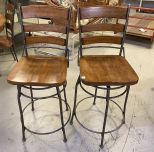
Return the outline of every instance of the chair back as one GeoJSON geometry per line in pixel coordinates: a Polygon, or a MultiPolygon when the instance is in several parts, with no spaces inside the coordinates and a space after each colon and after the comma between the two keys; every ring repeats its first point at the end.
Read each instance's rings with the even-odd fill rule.
{"type": "Polygon", "coordinates": [[[14,31],[14,18],[15,8],[13,4],[8,2],[6,2],[5,7],[5,11],[6,25],[5,23],[6,33],[7,37],[11,38],[13,41],[14,31]]]}
{"type": "Polygon", "coordinates": [[[82,52],[83,46],[89,45],[92,44],[106,43],[110,45],[109,46],[107,47],[112,47],[111,45],[112,44],[118,44],[118,47],[114,47],[112,48],[116,48],[120,49],[120,55],[122,54],[125,36],[126,32],[126,28],[128,23],[128,18],[129,8],[127,7],[121,7],[109,6],[105,5],[103,6],[96,6],[82,7],[78,7],[78,13],[79,29],[80,49],[80,54],[82,57],[82,52]],[[83,23],[82,25],[82,20],[84,20],[87,19],[89,20],[89,23],[84,25],[83,23]],[[94,20],[95,18],[95,22],[91,22],[91,20],[94,20]]]}
{"type": "Polygon", "coordinates": [[[26,6],[20,6],[20,17],[22,25],[22,30],[24,34],[24,38],[25,54],[28,55],[27,46],[35,44],[40,44],[44,43],[47,44],[47,48],[49,44],[52,44],[52,47],[49,46],[49,48],[53,48],[60,49],[64,50],[65,56],[66,57],[70,56],[69,55],[68,50],[68,41],[70,21],[70,9],[63,8],[59,7],[54,7],[46,5],[30,5],[26,6]],[[32,23],[35,18],[38,22],[36,23],[32,23]],[[45,21],[41,22],[40,23],[40,19],[45,19],[45,21]],[[28,19],[30,22],[27,23],[28,19]]]}

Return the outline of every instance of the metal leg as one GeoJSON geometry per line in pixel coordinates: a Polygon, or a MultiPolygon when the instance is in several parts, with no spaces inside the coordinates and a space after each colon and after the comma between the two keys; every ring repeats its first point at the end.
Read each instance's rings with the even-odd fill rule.
{"type": "Polygon", "coordinates": [[[126,107],[129,93],[130,87],[131,86],[127,86],[126,88],[127,90],[124,104],[123,113],[123,123],[125,123],[125,119],[126,107]]]}
{"type": "Polygon", "coordinates": [[[12,50],[12,48],[9,49],[13,57],[14,61],[16,61],[15,55],[14,54],[12,50]]]}
{"type": "Polygon", "coordinates": [[[103,146],[104,138],[105,130],[107,118],[108,110],[109,105],[110,91],[110,86],[107,86],[107,90],[106,99],[106,106],[104,118],[103,127],[101,135],[101,141],[100,148],[103,148],[104,144],[103,146]]]}
{"type": "Polygon", "coordinates": [[[123,57],[125,57],[125,48],[124,47],[122,48],[123,52],[123,57]]]}
{"type": "Polygon", "coordinates": [[[33,95],[32,86],[30,86],[30,91],[31,97],[32,107],[32,111],[34,111],[34,102],[33,95]]]}
{"type": "Polygon", "coordinates": [[[121,47],[119,54],[121,57],[122,55],[122,49],[121,47]]]}
{"type": "Polygon", "coordinates": [[[121,47],[119,55],[120,55],[121,57],[123,52],[123,57],[125,57],[125,51],[124,47],[121,47]]]}
{"type": "Polygon", "coordinates": [[[70,122],[71,126],[73,123],[73,119],[76,111],[76,107],[77,95],[77,91],[78,85],[80,81],[80,77],[78,77],[78,79],[76,83],[75,90],[74,103],[74,105],[72,115],[70,122]]]}
{"type": "Polygon", "coordinates": [[[18,95],[17,96],[18,100],[18,104],[20,113],[20,117],[22,128],[22,136],[23,136],[22,140],[25,141],[26,141],[25,135],[25,131],[24,120],[22,108],[20,97],[21,97],[21,86],[19,85],[17,85],[18,95]]]}
{"type": "Polygon", "coordinates": [[[66,94],[66,89],[65,91],[66,85],[63,85],[64,93],[64,98],[66,106],[66,111],[68,111],[67,101],[66,94]]]}
{"type": "Polygon", "coordinates": [[[67,140],[65,132],[64,123],[63,116],[62,103],[61,96],[60,92],[59,87],[56,87],[58,96],[59,98],[59,104],[60,110],[61,122],[63,134],[64,138],[64,142],[67,142],[67,140]]]}
{"type": "Polygon", "coordinates": [[[97,86],[95,89],[95,93],[93,105],[97,104],[96,103],[97,90],[97,86]]]}
{"type": "Polygon", "coordinates": [[[12,51],[14,55],[14,59],[18,62],[18,60],[15,50],[13,45],[12,47],[12,51]]]}
{"type": "Polygon", "coordinates": [[[77,58],[78,56],[77,61],[78,67],[80,63],[79,64],[80,56],[80,50],[78,48],[78,54],[77,58]]]}

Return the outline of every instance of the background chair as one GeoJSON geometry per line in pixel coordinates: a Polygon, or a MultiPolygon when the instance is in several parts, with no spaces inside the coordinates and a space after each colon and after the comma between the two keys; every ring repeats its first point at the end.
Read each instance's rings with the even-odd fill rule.
{"type": "Polygon", "coordinates": [[[18,61],[17,56],[15,51],[14,36],[14,13],[15,9],[13,4],[11,3],[7,3],[6,1],[5,8],[5,15],[6,21],[5,28],[6,32],[5,34],[7,35],[1,35],[0,38],[0,49],[8,49],[10,50],[15,61],[18,61]]]}
{"type": "Polygon", "coordinates": [[[72,125],[74,116],[81,126],[90,131],[94,133],[97,133],[101,135],[101,143],[100,145],[101,149],[104,145],[103,142],[105,133],[110,133],[120,128],[120,127],[125,121],[125,117],[126,105],[128,97],[130,85],[135,85],[138,81],[138,77],[133,69],[124,56],[124,43],[126,31],[127,23],[128,25],[128,20],[129,8],[108,6],[94,6],[84,7],[82,6],[78,8],[79,33],[79,38],[80,44],[79,48],[80,52],[79,64],[80,68],[80,74],[76,83],[75,90],[74,104],[73,111],[71,119],[71,123],[72,125]],[[91,96],[93,100],[93,105],[97,104],[96,99],[100,98],[106,100],[106,106],[105,108],[103,125],[101,131],[97,131],[89,128],[82,123],[79,119],[77,115],[77,111],[78,105],[82,103],[83,99],[77,102],[78,92],[78,84],[82,88],[84,92],[91,96]],[[106,127],[109,106],[109,102],[113,102],[121,109],[123,117],[121,124],[112,130],[107,130],[106,127]],[[97,18],[99,22],[92,24],[86,25],[82,25],[81,22],[84,19],[90,19],[93,18],[97,18]],[[124,102],[123,108],[112,100],[117,98],[123,96],[121,95],[126,95],[124,102]],[[100,53],[100,48],[102,48],[102,52],[105,51],[109,51],[109,49],[114,50],[113,54],[98,54],[98,49],[100,53]],[[84,86],[89,86],[94,88],[95,92],[90,92],[90,89],[84,86]],[[112,94],[113,90],[117,90],[117,94],[112,94]],[[104,97],[103,95],[103,90],[107,91],[104,97]],[[123,92],[119,91],[122,87],[124,90],[123,92]],[[93,53],[88,53],[91,51],[93,53]],[[97,93],[99,89],[99,94],[97,93]]]}
{"type": "Polygon", "coordinates": [[[13,85],[17,85],[18,93],[18,101],[21,119],[23,140],[24,141],[26,140],[25,135],[25,130],[29,131],[33,133],[42,135],[52,133],[61,130],[63,131],[64,141],[67,141],[65,133],[65,125],[69,122],[70,114],[67,121],[65,124],[63,117],[63,113],[62,102],[64,101],[66,106],[66,110],[71,110],[67,102],[65,89],[66,85],[66,78],[68,62],[69,62],[68,57],[69,50],[68,49],[68,40],[70,16],[70,10],[68,9],[51,7],[46,5],[30,5],[28,6],[24,6],[20,7],[20,18],[22,26],[24,41],[24,55],[14,67],[8,76],[7,81],[13,85]],[[21,95],[31,99],[32,109],[34,112],[34,101],[41,99],[54,98],[58,98],[59,100],[61,127],[53,131],[41,133],[36,131],[34,131],[27,127],[24,120],[24,112],[26,108],[28,108],[29,103],[26,107],[22,107],[21,102],[21,95]],[[29,52],[33,50],[29,48],[36,48],[43,47],[42,50],[46,49],[50,52],[57,50],[61,50],[63,52],[58,56],[39,56],[29,52]],[[38,97],[34,96],[33,92],[41,90],[50,89],[56,89],[56,93],[48,96],[38,97]],[[49,24],[45,22],[39,23],[30,22],[38,18],[49,18],[53,21],[49,24]],[[51,32],[48,35],[36,34],[36,32],[40,32],[42,31],[51,32]],[[24,88],[30,90],[30,95],[25,94],[23,90],[24,88]],[[63,37],[56,37],[59,33],[63,34],[63,37]],[[62,91],[64,92],[64,99],[62,99],[61,94],[62,91]],[[39,45],[44,43],[49,45],[39,45]],[[31,35],[27,34],[32,31],[31,35]],[[62,90],[60,88],[62,86],[62,90]],[[29,23],[26,22],[30,21],[29,23]]]}

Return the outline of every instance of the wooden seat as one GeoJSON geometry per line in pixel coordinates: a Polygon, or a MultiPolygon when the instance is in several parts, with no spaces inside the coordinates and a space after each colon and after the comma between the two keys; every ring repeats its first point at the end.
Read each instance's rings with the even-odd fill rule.
{"type": "Polygon", "coordinates": [[[128,21],[129,8],[125,7],[121,7],[107,6],[97,5],[99,6],[79,6],[78,9],[79,31],[79,58],[80,74],[76,83],[75,90],[75,94],[73,111],[71,121],[71,125],[73,122],[74,116],[81,126],[90,131],[101,135],[101,142],[100,147],[103,148],[104,144],[104,134],[113,132],[120,128],[125,122],[125,117],[126,107],[130,86],[136,84],[139,78],[131,66],[128,62],[125,57],[124,43],[128,21]],[[91,129],[84,125],[84,122],[81,122],[78,117],[77,112],[78,105],[82,103],[86,98],[93,100],[93,105],[97,104],[97,98],[105,100],[106,104],[104,115],[103,127],[100,130],[102,131],[96,131],[95,128],[91,129]],[[120,124],[115,126],[114,130],[107,130],[106,128],[107,118],[108,114],[109,102],[115,103],[121,110],[123,117],[120,124]],[[84,97],[79,101],[77,102],[78,85],[80,85],[83,91],[87,93],[89,97],[84,97]],[[122,107],[112,99],[117,99],[123,95],[125,95],[124,106],[122,107]],[[96,21],[95,24],[82,24],[83,19],[97,19],[97,23],[96,21]],[[111,92],[116,90],[116,95],[111,92]],[[104,97],[104,90],[106,91],[106,95],[104,97]],[[94,88],[94,92],[89,91],[94,88]],[[102,51],[102,53],[99,52],[102,51]],[[91,89],[88,88],[91,87],[91,89]]]}
{"type": "Polygon", "coordinates": [[[49,134],[61,130],[63,131],[64,141],[65,142],[67,141],[65,133],[65,126],[68,122],[70,118],[70,113],[67,122],[64,122],[63,115],[64,109],[63,111],[62,102],[64,102],[66,106],[66,111],[69,110],[70,112],[70,108],[67,102],[66,93],[65,91],[67,79],[66,81],[67,69],[69,61],[68,38],[70,22],[70,9],[61,8],[53,7],[46,5],[29,5],[27,6],[20,6],[20,21],[22,25],[22,32],[24,39],[24,47],[23,45],[24,50],[23,57],[19,61],[13,68],[7,77],[7,81],[13,85],[17,85],[18,91],[18,101],[21,119],[23,140],[24,141],[26,140],[25,135],[25,130],[29,131],[29,132],[41,135],[49,134]],[[29,129],[26,125],[24,119],[24,111],[28,106],[22,108],[21,100],[20,98],[22,95],[31,99],[32,110],[34,111],[34,101],[44,99],[51,98],[56,99],[58,96],[60,113],[61,127],[52,131],[48,132],[40,132],[29,129]],[[57,93],[47,96],[39,97],[34,97],[33,91],[44,91],[47,89],[55,89],[57,93]],[[35,52],[29,53],[33,51],[33,47],[36,51],[38,49],[41,51],[46,51],[50,52],[50,55],[42,55],[35,52]],[[32,20],[33,19],[39,20],[41,18],[49,19],[53,22],[43,22],[33,23],[32,20]],[[24,89],[30,89],[30,95],[24,94],[24,89]],[[54,50],[54,52],[62,51],[58,54],[51,55],[54,50]],[[61,96],[61,92],[65,93],[64,94],[64,100],[61,96]],[[41,32],[49,33],[47,34],[42,34],[41,32]],[[31,32],[33,34],[27,34],[31,32]]]}
{"type": "Polygon", "coordinates": [[[11,72],[8,77],[8,82],[12,84],[19,85],[17,84],[24,85],[43,86],[59,86],[65,83],[66,79],[67,63],[67,59],[64,57],[51,57],[53,58],[47,57],[38,57],[31,56],[27,57],[23,57],[22,60],[19,60],[19,63],[15,66],[11,72]]]}
{"type": "Polygon", "coordinates": [[[0,38],[0,49],[10,49],[11,52],[14,59],[14,60],[18,61],[17,56],[15,51],[14,36],[14,11],[15,9],[13,4],[11,3],[7,3],[6,1],[5,8],[5,17],[6,21],[5,26],[6,31],[5,35],[1,35],[0,38]]]}
{"type": "Polygon", "coordinates": [[[83,83],[87,85],[93,85],[91,86],[100,85],[132,85],[137,83],[138,79],[138,77],[130,65],[125,58],[121,56],[104,55],[102,56],[84,56],[80,58],[80,75],[83,83]]]}

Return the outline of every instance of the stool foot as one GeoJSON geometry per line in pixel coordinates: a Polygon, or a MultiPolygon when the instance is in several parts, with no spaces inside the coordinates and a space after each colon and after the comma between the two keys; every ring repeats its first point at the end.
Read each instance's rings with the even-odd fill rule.
{"type": "Polygon", "coordinates": [[[25,136],[24,138],[23,136],[22,141],[25,142],[26,140],[25,136]]]}
{"type": "Polygon", "coordinates": [[[70,121],[70,125],[73,125],[73,121],[70,121]]]}
{"type": "Polygon", "coordinates": [[[67,141],[66,137],[63,141],[66,143],[67,141]]]}
{"type": "Polygon", "coordinates": [[[104,147],[103,143],[102,145],[101,143],[100,148],[103,149],[104,147]]]}

